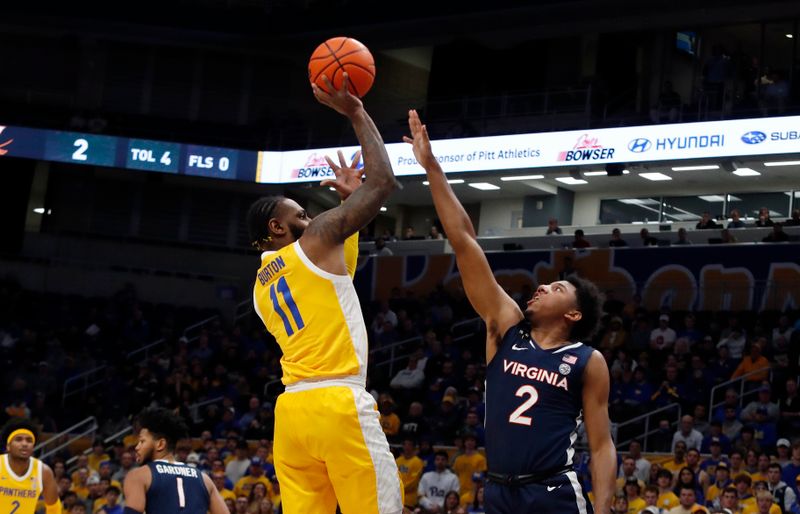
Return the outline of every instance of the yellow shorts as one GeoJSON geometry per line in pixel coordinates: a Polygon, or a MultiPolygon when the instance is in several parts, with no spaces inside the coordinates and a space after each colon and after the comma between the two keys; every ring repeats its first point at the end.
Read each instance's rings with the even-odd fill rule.
{"type": "Polygon", "coordinates": [[[402,486],[395,461],[379,422],[379,416],[374,399],[363,387],[352,385],[324,385],[317,383],[313,388],[287,391],[278,398],[275,411],[275,436],[273,452],[284,514],[334,514],[338,502],[343,514],[400,514],[403,509],[402,486]]]}

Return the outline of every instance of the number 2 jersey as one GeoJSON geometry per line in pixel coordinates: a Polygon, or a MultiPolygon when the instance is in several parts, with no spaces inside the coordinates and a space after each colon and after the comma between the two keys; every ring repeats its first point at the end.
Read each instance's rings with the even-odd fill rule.
{"type": "Polygon", "coordinates": [[[207,514],[210,503],[210,496],[203,479],[202,472],[198,469],[179,462],[169,462],[162,459],[148,463],[152,477],[151,483],[146,493],[146,514],[207,514]]]}
{"type": "Polygon", "coordinates": [[[358,234],[347,239],[344,246],[345,262],[349,275],[336,275],[322,270],[307,257],[297,241],[276,251],[263,253],[254,288],[254,307],[267,329],[275,338],[283,353],[281,361],[283,373],[282,381],[286,386],[302,380],[341,377],[355,377],[365,384],[368,346],[366,328],[359,302],[352,280],[358,255],[358,234]]]}
{"type": "Polygon", "coordinates": [[[554,349],[543,349],[530,337],[530,325],[524,321],[508,330],[498,348],[496,354],[487,366],[485,427],[487,467],[490,472],[514,475],[535,474],[551,471],[555,473],[573,465],[574,445],[583,416],[582,406],[583,372],[594,349],[581,343],[568,344],[554,349]]]}
{"type": "Polygon", "coordinates": [[[22,476],[16,475],[10,466],[8,454],[3,454],[0,458],[0,512],[4,514],[31,514],[35,512],[38,500],[43,490],[42,479],[42,462],[35,458],[30,458],[28,471],[22,476]]]}

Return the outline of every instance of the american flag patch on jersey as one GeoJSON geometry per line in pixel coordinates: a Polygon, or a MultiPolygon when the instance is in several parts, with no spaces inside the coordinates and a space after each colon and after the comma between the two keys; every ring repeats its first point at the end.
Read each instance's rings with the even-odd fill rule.
{"type": "Polygon", "coordinates": [[[567,363],[570,364],[575,364],[577,361],[577,356],[567,354],[562,357],[562,361],[567,363]]]}

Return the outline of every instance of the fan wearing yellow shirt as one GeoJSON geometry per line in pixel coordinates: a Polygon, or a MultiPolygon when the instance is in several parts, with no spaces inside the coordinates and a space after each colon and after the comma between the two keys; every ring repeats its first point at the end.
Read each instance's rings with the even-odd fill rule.
{"type": "Polygon", "coordinates": [[[313,84],[315,99],[349,118],[364,156],[364,171],[358,170],[358,152],[349,168],[341,151],[338,165],[326,158],[334,177],[320,183],[337,189],[343,203],[312,219],[300,205],[285,197],[263,197],[252,204],[246,216],[252,244],[263,252],[253,291],[254,309],[282,350],[281,364],[286,391],[279,396],[275,409],[274,463],[282,493],[282,507],[285,514],[333,513],[338,502],[343,512],[397,514],[403,510],[402,487],[395,462],[379,420],[374,398],[366,391],[367,331],[352,279],[358,254],[357,232],[375,217],[397,185],[382,137],[364,108],[361,100],[349,92],[347,74],[338,92],[323,75],[329,93],[313,84]]]}
{"type": "Polygon", "coordinates": [[[452,468],[459,479],[461,495],[461,505],[466,505],[474,502],[475,488],[474,474],[484,474],[487,469],[487,462],[485,457],[477,451],[477,436],[473,433],[468,433],[463,436],[464,446],[464,453],[455,458],[452,468]]]}
{"type": "Polygon", "coordinates": [[[211,473],[211,477],[213,482],[215,486],[222,496],[223,500],[231,499],[235,502],[237,497],[235,493],[231,490],[226,488],[225,483],[226,477],[224,473],[225,472],[217,471],[211,473]]]}
{"type": "Polygon", "coordinates": [[[657,485],[659,490],[659,494],[657,502],[657,506],[662,509],[669,510],[679,505],[679,497],[671,490],[673,477],[672,472],[667,469],[662,469],[658,471],[657,478],[657,485]]]}
{"type": "Polygon", "coordinates": [[[424,462],[417,456],[416,443],[411,439],[405,439],[403,442],[403,452],[397,457],[396,461],[404,489],[404,502],[405,506],[412,508],[416,506],[418,502],[418,487],[424,466],[424,462]]]}
{"type": "Polygon", "coordinates": [[[62,507],[54,475],[50,467],[32,456],[37,436],[35,426],[28,421],[15,419],[9,422],[2,431],[2,440],[5,441],[7,453],[0,455],[0,514],[34,514],[40,496],[44,496],[46,514],[62,514],[62,507]]]}
{"type": "Polygon", "coordinates": [[[249,470],[249,474],[244,476],[238,480],[234,487],[233,491],[235,496],[239,496],[246,495],[252,487],[257,483],[261,483],[267,488],[268,496],[272,496],[272,484],[266,475],[265,475],[263,466],[265,462],[260,457],[255,457],[251,459],[249,470]]]}
{"type": "Polygon", "coordinates": [[[742,510],[742,514],[782,514],[782,510],[778,505],[774,503],[773,496],[768,490],[760,490],[755,494],[756,505],[749,505],[742,510]]]}
{"type": "Polygon", "coordinates": [[[379,400],[380,423],[384,433],[389,441],[395,441],[400,429],[401,421],[397,414],[394,412],[395,406],[394,402],[391,396],[385,393],[380,395],[379,400]]]}
{"type": "Polygon", "coordinates": [[[102,439],[98,439],[94,441],[92,451],[88,456],[88,467],[95,472],[99,472],[101,463],[110,460],[110,456],[105,451],[104,444],[102,439]]]}
{"type": "Polygon", "coordinates": [[[720,496],[726,487],[730,486],[732,483],[730,479],[730,471],[726,462],[720,461],[717,465],[715,471],[715,481],[708,488],[705,496],[707,504],[710,504],[720,496]]]}
{"type": "Polygon", "coordinates": [[[677,474],[683,467],[687,466],[686,456],[687,448],[685,441],[679,441],[674,444],[673,458],[670,460],[663,463],[662,468],[668,470],[674,474],[677,474]]]}
{"type": "Polygon", "coordinates": [[[627,514],[637,514],[647,506],[646,502],[641,496],[642,489],[639,480],[632,476],[627,478],[624,487],[624,492],[627,499],[627,503],[628,507],[627,514]]]}

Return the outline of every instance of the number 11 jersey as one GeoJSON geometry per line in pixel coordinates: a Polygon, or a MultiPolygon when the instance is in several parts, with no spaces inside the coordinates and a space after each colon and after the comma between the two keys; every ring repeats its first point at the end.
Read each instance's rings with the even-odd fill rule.
{"type": "Polygon", "coordinates": [[[306,256],[298,241],[273,252],[263,252],[254,287],[254,307],[268,331],[275,337],[283,353],[281,360],[283,374],[282,381],[286,386],[302,380],[341,377],[355,377],[365,384],[368,346],[366,328],[351,276],[354,272],[357,255],[357,236],[352,236],[345,242],[345,259],[350,275],[336,275],[320,269],[306,256]]]}
{"type": "Polygon", "coordinates": [[[576,342],[551,349],[542,349],[531,337],[528,322],[521,322],[506,333],[487,369],[486,386],[486,453],[488,471],[512,475],[535,474],[560,471],[573,466],[574,446],[582,419],[583,372],[593,351],[591,347],[576,342]]]}

